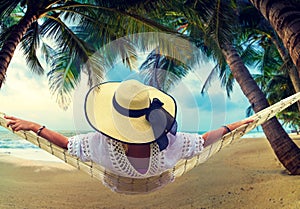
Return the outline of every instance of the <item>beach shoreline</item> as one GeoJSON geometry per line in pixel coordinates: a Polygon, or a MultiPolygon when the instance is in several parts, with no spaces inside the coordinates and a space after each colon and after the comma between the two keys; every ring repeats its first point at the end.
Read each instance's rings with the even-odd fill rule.
{"type": "MultiPolygon", "coordinates": [[[[288,175],[277,159],[265,138],[253,138],[249,139],[243,138],[222,150],[206,162],[200,165],[160,190],[152,193],[141,195],[126,195],[114,193],[107,188],[103,186],[101,182],[74,168],[62,162],[48,161],[18,158],[11,153],[0,153],[0,159],[0,205],[0,209],[21,208],[53,208],[57,209],[96,208],[181,208],[252,208],[263,209],[270,208],[296,209],[300,208],[300,177],[288,175]]],[[[300,136],[293,135],[295,143],[300,147],[300,136]]]]}

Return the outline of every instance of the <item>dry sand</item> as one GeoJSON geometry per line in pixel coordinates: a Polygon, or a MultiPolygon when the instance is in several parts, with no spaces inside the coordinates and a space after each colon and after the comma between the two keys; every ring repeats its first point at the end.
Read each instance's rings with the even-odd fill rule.
{"type": "MultiPolygon", "coordinates": [[[[80,209],[91,208],[132,208],[136,209],[143,208],[196,208],[249,209],[300,209],[300,176],[292,176],[287,174],[276,158],[266,139],[242,139],[225,148],[206,162],[178,179],[173,183],[158,191],[145,195],[125,195],[114,193],[102,185],[102,183],[82,172],[74,169],[68,165],[62,163],[33,161],[16,158],[8,154],[0,155],[0,209],[20,208],[37,209],[43,208],[66,209],[76,208],[80,209]]],[[[300,146],[300,137],[296,137],[295,142],[300,146]]]]}

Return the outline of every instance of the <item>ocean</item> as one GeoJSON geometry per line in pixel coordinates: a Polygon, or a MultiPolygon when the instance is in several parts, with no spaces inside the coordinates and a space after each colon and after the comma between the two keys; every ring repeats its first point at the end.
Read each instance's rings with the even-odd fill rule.
{"type": "MultiPolygon", "coordinates": [[[[4,128],[0,127],[0,149],[10,148],[17,149],[29,149],[27,148],[34,149],[39,149],[38,147],[34,145],[20,137],[12,133],[8,130],[4,128]]],[[[73,131],[57,131],[60,133],[68,137],[71,136],[75,135],[75,132],[73,131]]]]}
{"type": "MultiPolygon", "coordinates": [[[[5,155],[10,155],[19,158],[31,160],[49,161],[58,162],[64,162],[59,159],[43,150],[20,137],[12,133],[8,130],[4,128],[0,127],[0,156],[4,154],[5,155]]],[[[70,136],[75,135],[75,132],[71,131],[58,131],[61,133],[66,136],[70,136]]]]}

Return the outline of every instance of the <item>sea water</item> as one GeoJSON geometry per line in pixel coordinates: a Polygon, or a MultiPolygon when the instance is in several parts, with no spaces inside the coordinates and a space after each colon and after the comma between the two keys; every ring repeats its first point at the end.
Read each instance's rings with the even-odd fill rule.
{"type": "MultiPolygon", "coordinates": [[[[20,158],[25,159],[33,160],[52,161],[58,161],[56,162],[62,161],[49,153],[41,149],[37,146],[12,133],[8,130],[4,128],[0,127],[0,154],[9,155],[20,158]]],[[[66,136],[70,136],[75,135],[75,132],[71,131],[58,131],[62,134],[66,136]]]]}
{"type": "MultiPolygon", "coordinates": [[[[0,149],[10,148],[19,149],[29,149],[27,148],[39,149],[38,147],[34,145],[20,137],[12,133],[8,130],[4,128],[0,127],[0,149]]],[[[67,137],[75,135],[75,132],[73,131],[57,131],[67,137]]]]}

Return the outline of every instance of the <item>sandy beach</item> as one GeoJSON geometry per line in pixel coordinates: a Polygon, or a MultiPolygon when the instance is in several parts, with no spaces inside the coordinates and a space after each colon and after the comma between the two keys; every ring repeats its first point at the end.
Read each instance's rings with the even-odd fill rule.
{"type": "MultiPolygon", "coordinates": [[[[97,180],[90,177],[86,174],[60,162],[40,161],[19,158],[8,153],[0,154],[0,209],[21,208],[33,209],[38,208],[66,209],[101,208],[149,209],[162,208],[189,208],[216,209],[221,208],[229,209],[233,208],[270,209],[300,209],[300,176],[292,176],[287,174],[275,156],[266,139],[262,138],[242,139],[225,148],[203,164],[181,177],[176,179],[174,183],[169,185],[158,191],[145,195],[125,195],[114,193],[104,186],[97,180]]],[[[295,141],[300,147],[300,136],[296,136],[295,141]]]]}

